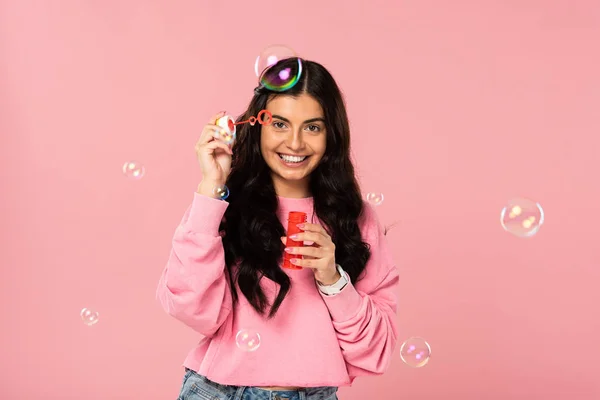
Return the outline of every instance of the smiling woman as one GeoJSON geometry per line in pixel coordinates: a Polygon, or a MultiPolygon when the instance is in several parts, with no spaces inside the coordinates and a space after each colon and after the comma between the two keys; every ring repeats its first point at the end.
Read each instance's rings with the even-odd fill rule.
{"type": "Polygon", "coordinates": [[[267,110],[273,114],[273,122],[269,125],[262,126],[260,147],[262,155],[270,169],[276,193],[283,197],[300,197],[307,192],[310,175],[319,164],[325,152],[327,141],[325,122],[322,108],[316,100],[305,92],[297,96],[277,96],[267,102],[267,110]]]}
{"type": "Polygon", "coordinates": [[[303,73],[295,86],[283,92],[275,92],[264,86],[257,88],[245,113],[238,118],[237,138],[232,148],[214,136],[214,121],[224,114],[217,114],[205,128],[196,147],[204,178],[174,237],[171,255],[159,284],[158,296],[165,310],[205,336],[185,359],[186,372],[179,399],[196,400],[203,398],[248,400],[265,398],[334,400],[339,386],[350,385],[357,376],[381,374],[389,367],[398,336],[395,320],[398,271],[390,257],[382,227],[370,206],[363,202],[350,157],[350,131],[345,107],[340,90],[330,73],[321,64],[299,59],[282,60],[273,67],[301,64],[303,73]],[[296,225],[300,232],[289,235],[292,242],[313,242],[311,246],[298,247],[287,243],[285,229],[291,212],[306,214],[307,221],[296,225]],[[238,124],[266,110],[273,116],[269,124],[238,124]],[[224,184],[230,189],[230,196],[224,201],[215,200],[212,189],[224,184]],[[284,250],[288,257],[299,269],[282,269],[284,250]]]}

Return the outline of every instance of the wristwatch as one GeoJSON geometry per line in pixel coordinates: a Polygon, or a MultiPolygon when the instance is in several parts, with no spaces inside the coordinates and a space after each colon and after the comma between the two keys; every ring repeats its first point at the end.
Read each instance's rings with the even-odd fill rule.
{"type": "Polygon", "coordinates": [[[341,276],[336,282],[330,285],[323,285],[317,281],[318,288],[323,294],[331,296],[340,293],[341,291],[350,281],[349,277],[339,264],[336,264],[336,268],[341,276]]]}

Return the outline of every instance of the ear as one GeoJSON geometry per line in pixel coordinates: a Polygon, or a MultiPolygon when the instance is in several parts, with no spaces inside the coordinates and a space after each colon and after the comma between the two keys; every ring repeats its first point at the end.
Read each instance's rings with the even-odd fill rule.
{"type": "Polygon", "coordinates": [[[283,236],[280,238],[284,246],[285,246],[287,241],[287,237],[285,236],[283,236]]]}

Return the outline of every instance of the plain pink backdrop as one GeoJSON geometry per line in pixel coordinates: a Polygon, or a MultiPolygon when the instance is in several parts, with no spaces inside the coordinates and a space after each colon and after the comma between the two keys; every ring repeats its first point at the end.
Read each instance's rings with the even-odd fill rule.
{"type": "Polygon", "coordinates": [[[181,362],[198,336],[163,312],[153,295],[169,251],[172,234],[201,179],[193,148],[203,123],[220,109],[239,115],[256,87],[253,60],[264,47],[278,42],[293,47],[301,56],[323,63],[335,76],[346,95],[352,127],[353,149],[364,192],[384,192],[385,202],[377,209],[384,224],[398,222],[388,235],[401,275],[399,326],[402,340],[415,335],[428,339],[434,354],[426,367],[412,370],[397,356],[386,376],[358,379],[353,387],[340,389],[340,399],[588,399],[600,399],[600,252],[598,245],[600,94],[600,2],[591,0],[459,1],[388,0],[275,2],[269,1],[67,1],[0,0],[0,96],[2,245],[0,399],[175,399],[182,377],[181,362]],[[528,197],[542,203],[547,221],[535,237],[521,240],[501,230],[500,209],[512,197],[528,197]],[[120,168],[129,159],[144,163],[147,175],[139,181],[126,180],[120,168]],[[100,321],[90,328],[78,316],[84,306],[100,312],[100,321]]]}

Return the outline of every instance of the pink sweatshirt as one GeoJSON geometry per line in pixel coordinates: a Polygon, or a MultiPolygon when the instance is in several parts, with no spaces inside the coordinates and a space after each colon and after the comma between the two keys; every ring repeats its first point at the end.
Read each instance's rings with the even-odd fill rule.
{"type": "MultiPolygon", "coordinates": [[[[284,269],[291,281],[291,288],[274,318],[269,320],[254,311],[238,288],[239,301],[234,308],[225,269],[224,250],[218,228],[228,203],[195,193],[192,204],[188,209],[174,235],[170,257],[159,282],[157,296],[165,311],[204,336],[186,358],[183,365],[220,384],[239,386],[292,386],[305,387],[350,385],[357,376],[382,374],[390,366],[398,336],[396,321],[398,278],[398,271],[391,258],[382,228],[373,209],[367,203],[361,223],[361,230],[364,240],[370,244],[372,254],[362,278],[354,285],[350,283],[338,294],[331,296],[324,295],[318,289],[311,269],[293,270],[284,269]],[[236,333],[242,329],[247,329],[260,334],[260,347],[254,351],[241,351],[236,344],[236,333]]],[[[286,228],[289,211],[305,211],[311,222],[313,198],[295,199],[279,197],[280,207],[277,215],[286,228]]],[[[276,297],[278,285],[266,277],[260,283],[266,295],[271,301],[276,297]]]]}

